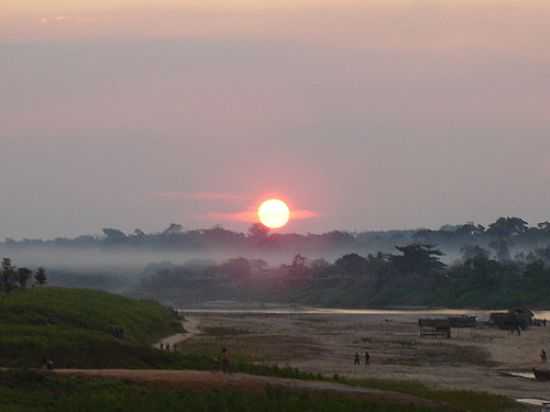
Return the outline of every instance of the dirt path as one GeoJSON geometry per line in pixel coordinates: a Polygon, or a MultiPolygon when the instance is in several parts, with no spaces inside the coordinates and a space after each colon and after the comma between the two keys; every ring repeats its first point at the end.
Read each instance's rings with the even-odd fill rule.
{"type": "Polygon", "coordinates": [[[65,376],[76,376],[94,378],[100,378],[119,379],[132,382],[161,384],[169,386],[197,390],[207,390],[215,388],[236,389],[257,392],[263,391],[268,387],[278,387],[295,390],[330,392],[372,400],[427,407],[443,406],[443,404],[423,399],[410,395],[394,392],[363,388],[328,382],[298,380],[242,374],[224,374],[217,372],[194,371],[154,370],[125,370],[121,369],[99,370],[57,369],[54,373],[65,376]]]}
{"type": "Polygon", "coordinates": [[[166,337],[161,340],[153,345],[155,348],[159,348],[162,346],[160,345],[173,347],[182,343],[190,339],[194,336],[200,333],[199,327],[199,320],[196,318],[189,317],[184,321],[182,321],[182,325],[186,332],[187,333],[180,333],[166,337]]]}

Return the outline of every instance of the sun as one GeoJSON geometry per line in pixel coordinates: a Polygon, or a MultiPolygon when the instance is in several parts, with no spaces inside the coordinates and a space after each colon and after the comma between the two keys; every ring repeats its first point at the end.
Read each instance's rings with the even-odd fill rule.
{"type": "Polygon", "coordinates": [[[288,222],[290,218],[290,212],[289,208],[285,202],[279,199],[270,199],[261,203],[258,209],[258,217],[261,223],[267,227],[272,229],[276,229],[284,227],[288,222]]]}

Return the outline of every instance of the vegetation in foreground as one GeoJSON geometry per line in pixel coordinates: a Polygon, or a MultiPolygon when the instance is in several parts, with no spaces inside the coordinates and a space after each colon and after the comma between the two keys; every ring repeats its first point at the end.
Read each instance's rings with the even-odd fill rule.
{"type": "Polygon", "coordinates": [[[44,358],[52,359],[57,367],[90,367],[94,368],[115,367],[137,368],[142,367],[163,367],[172,364],[171,355],[151,349],[151,344],[162,337],[181,331],[181,325],[176,315],[166,308],[155,302],[134,300],[97,291],[38,287],[30,289],[17,289],[8,294],[0,296],[0,323],[4,332],[0,335],[0,365],[10,367],[38,367],[42,365],[44,358]]]}
{"type": "Polygon", "coordinates": [[[459,410],[464,410],[472,412],[515,411],[522,410],[520,406],[513,400],[506,397],[482,392],[478,392],[459,390],[451,390],[435,389],[419,382],[410,381],[385,380],[372,378],[368,379],[353,380],[348,383],[363,387],[409,394],[424,399],[446,403],[459,410]]]}
{"type": "MultiPolygon", "coordinates": [[[[34,288],[29,290],[16,290],[0,297],[0,320],[4,333],[0,337],[0,365],[10,367],[40,367],[44,357],[54,360],[56,367],[83,368],[148,368],[214,370],[220,366],[213,354],[168,353],[153,349],[150,344],[162,337],[182,330],[178,318],[172,311],[154,302],[134,300],[97,291],[49,288],[34,288]],[[116,338],[112,331],[118,327],[124,334],[116,338]]],[[[213,411],[250,411],[262,409],[268,411],[389,411],[420,410],[402,406],[348,398],[334,395],[312,394],[282,390],[270,390],[261,394],[236,391],[198,393],[106,380],[89,380],[54,376],[14,370],[0,373],[0,411],[53,411],[122,410],[149,411],[161,408],[169,410],[178,409],[213,411]]],[[[483,412],[509,410],[517,406],[509,399],[488,394],[456,391],[439,391],[418,383],[374,380],[351,381],[337,376],[325,377],[293,369],[252,363],[243,358],[234,360],[232,371],[260,375],[309,380],[328,380],[371,388],[410,394],[423,399],[446,403],[460,409],[483,412]]]]}
{"type": "MultiPolygon", "coordinates": [[[[3,332],[0,336],[0,367],[29,368],[41,368],[45,358],[53,360],[56,368],[103,368],[215,370],[220,367],[215,353],[197,353],[165,352],[153,348],[152,344],[164,337],[182,331],[180,320],[173,311],[155,302],[135,300],[99,291],[55,288],[16,289],[8,294],[0,295],[0,322],[3,332]],[[113,331],[122,329],[122,336],[116,337],[113,331]]],[[[319,376],[291,368],[254,364],[245,359],[236,359],[232,366],[234,371],[259,375],[301,379],[313,379],[319,376]]]]}
{"type": "MultiPolygon", "coordinates": [[[[135,412],[159,410],[224,411],[306,412],[304,411],[327,412],[367,411],[372,412],[442,412],[448,410],[463,410],[459,408],[431,408],[402,405],[386,400],[382,401],[359,399],[355,397],[328,393],[316,393],[269,388],[265,392],[234,390],[193,391],[155,385],[147,385],[110,380],[93,380],[78,378],[68,378],[22,371],[16,372],[0,372],[0,409],[5,412],[64,411],[100,411],[104,412],[130,410],[135,412]]],[[[499,407],[506,405],[482,403],[476,409],[471,402],[464,410],[489,412],[505,410],[499,407]],[[479,409],[486,404],[487,408],[479,409]]],[[[451,397],[443,393],[442,398],[451,397]]]]}

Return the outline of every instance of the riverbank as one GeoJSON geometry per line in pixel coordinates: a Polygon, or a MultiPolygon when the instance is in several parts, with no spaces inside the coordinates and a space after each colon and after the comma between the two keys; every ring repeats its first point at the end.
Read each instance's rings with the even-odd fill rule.
{"type": "MultiPolygon", "coordinates": [[[[216,311],[192,313],[200,320],[201,333],[180,346],[183,351],[216,354],[221,345],[227,347],[233,356],[298,368],[311,372],[362,379],[414,380],[437,388],[486,391],[516,398],[549,398],[550,385],[544,383],[502,376],[503,371],[528,371],[540,365],[538,355],[542,348],[550,349],[550,328],[531,328],[519,337],[497,329],[487,328],[453,330],[452,339],[419,338],[417,324],[419,314],[441,314],[433,311],[365,311],[297,312],[293,309],[282,313],[279,307],[277,311],[266,312],[246,311],[223,313],[216,311]],[[372,360],[369,365],[354,366],[353,359],[356,352],[362,354],[369,351],[372,360]]],[[[473,311],[482,315],[487,312],[473,311]]]]}

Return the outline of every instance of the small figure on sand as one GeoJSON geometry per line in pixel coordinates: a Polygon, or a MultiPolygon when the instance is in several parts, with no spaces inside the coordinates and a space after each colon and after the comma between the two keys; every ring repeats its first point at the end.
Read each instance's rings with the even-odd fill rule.
{"type": "Polygon", "coordinates": [[[366,368],[369,364],[370,362],[370,355],[368,351],[365,351],[365,356],[364,354],[365,360],[365,366],[366,368]]]}
{"type": "Polygon", "coordinates": [[[360,356],[358,352],[356,352],[354,359],[354,365],[356,366],[360,365],[360,356]]]}
{"type": "Polygon", "coordinates": [[[229,362],[228,351],[226,347],[223,347],[221,351],[221,360],[220,358],[221,365],[221,369],[223,373],[229,373],[229,362]]]}
{"type": "Polygon", "coordinates": [[[540,353],[540,358],[542,363],[546,363],[547,361],[547,354],[545,350],[543,348],[540,353]]]}

